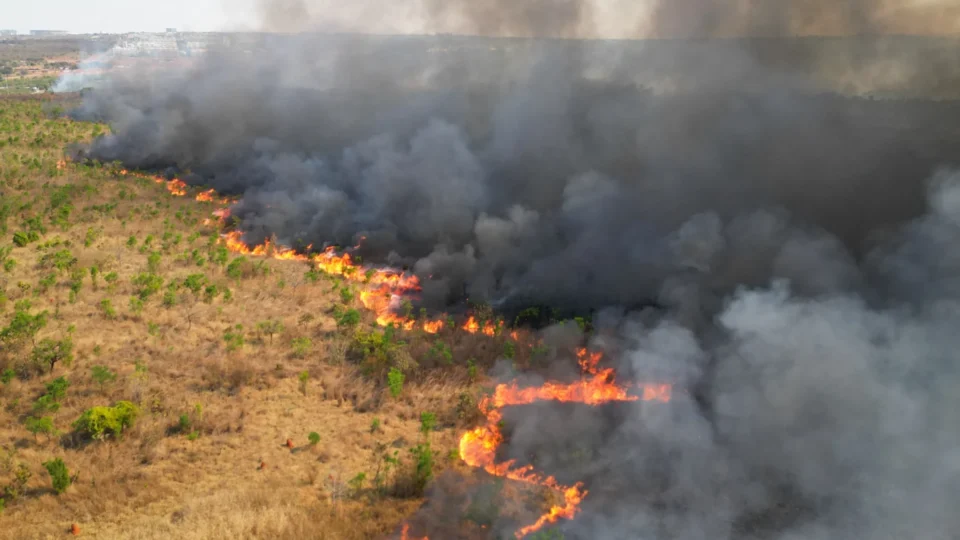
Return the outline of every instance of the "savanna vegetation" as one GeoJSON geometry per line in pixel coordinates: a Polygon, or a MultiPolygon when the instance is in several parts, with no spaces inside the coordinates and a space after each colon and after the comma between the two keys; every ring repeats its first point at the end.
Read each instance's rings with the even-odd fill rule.
{"type": "MultiPolygon", "coordinates": [[[[390,534],[421,505],[433,481],[447,469],[463,469],[457,454],[459,435],[479,421],[478,401],[490,388],[482,375],[500,358],[525,368],[543,363],[550,351],[516,345],[499,321],[495,336],[468,334],[449,324],[437,334],[379,327],[358,300],[362,282],[324,274],[307,263],[231,253],[219,239],[225,225],[211,215],[215,204],[177,196],[149,178],[121,174],[119,164],[63,162],[65,146],[106,133],[107,126],[72,121],[59,114],[72,104],[40,96],[0,99],[0,538],[54,538],[74,529],[95,538],[369,538],[390,534]]],[[[465,512],[463,521],[480,533],[484,522],[465,512]]],[[[480,305],[475,311],[482,325],[495,316],[480,305]]]]}

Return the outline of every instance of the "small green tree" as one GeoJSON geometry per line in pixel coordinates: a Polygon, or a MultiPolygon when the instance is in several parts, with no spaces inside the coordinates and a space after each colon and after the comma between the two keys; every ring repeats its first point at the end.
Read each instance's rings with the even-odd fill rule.
{"type": "Polygon", "coordinates": [[[311,446],[316,446],[320,441],[320,435],[316,432],[310,432],[308,436],[308,439],[311,446]]]}
{"type": "Polygon", "coordinates": [[[274,320],[265,320],[267,321],[262,321],[257,324],[257,330],[259,334],[268,336],[272,346],[272,340],[274,335],[283,331],[284,327],[280,321],[274,320]]]}
{"type": "Polygon", "coordinates": [[[42,417],[29,417],[25,420],[24,424],[27,430],[34,435],[35,439],[41,433],[48,437],[49,437],[55,434],[55,430],[52,418],[48,416],[42,417]]]}
{"type": "Polygon", "coordinates": [[[52,373],[57,363],[61,363],[67,366],[71,364],[74,357],[72,338],[69,336],[63,339],[55,340],[47,338],[42,340],[34,349],[32,355],[33,362],[38,366],[49,366],[49,372],[52,373]]]}
{"type": "Polygon", "coordinates": [[[63,493],[71,485],[72,481],[67,468],[65,464],[61,458],[57,458],[53,460],[42,463],[51,478],[53,488],[58,495],[63,493]]]}

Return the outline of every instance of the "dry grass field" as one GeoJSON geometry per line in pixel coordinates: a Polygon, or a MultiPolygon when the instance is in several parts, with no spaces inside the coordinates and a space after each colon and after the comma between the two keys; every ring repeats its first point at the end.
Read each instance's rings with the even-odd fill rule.
{"type": "MultiPolygon", "coordinates": [[[[504,352],[508,338],[469,334],[450,328],[434,335],[420,331],[384,332],[358,301],[359,284],[317,272],[307,263],[229,253],[221,241],[222,224],[210,216],[217,203],[195,201],[196,189],[175,197],[164,184],[120,172],[114,164],[64,163],[64,147],[106,132],[106,126],[75,122],[54,113],[71,105],[48,97],[0,99],[0,441],[0,539],[63,538],[76,525],[81,536],[106,539],[175,538],[374,538],[392,534],[421,505],[427,483],[445,469],[463,468],[456,456],[459,434],[476,422],[476,402],[484,390],[482,373],[504,352]],[[45,464],[60,458],[66,468],[59,495],[45,464]],[[108,407],[128,401],[135,414],[127,417],[108,407]],[[360,313],[359,323],[343,313],[360,313]]],[[[529,363],[529,350],[516,352],[517,365],[529,363]]]]}

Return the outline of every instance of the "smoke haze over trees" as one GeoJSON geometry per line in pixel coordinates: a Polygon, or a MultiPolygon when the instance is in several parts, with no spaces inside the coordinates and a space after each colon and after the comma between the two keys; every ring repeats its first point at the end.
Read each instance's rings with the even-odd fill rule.
{"type": "MultiPolygon", "coordinates": [[[[960,48],[954,39],[890,37],[893,2],[730,2],[685,0],[657,3],[631,23],[672,37],[747,35],[765,38],[639,42],[322,35],[267,36],[253,51],[215,50],[190,70],[117,79],[87,97],[75,115],[107,119],[114,130],[89,148],[90,157],[179,174],[186,181],[244,197],[233,211],[252,242],[273,235],[288,245],[354,244],[362,234],[365,259],[407,265],[424,278],[423,303],[446,309],[468,297],[507,310],[537,304],[596,314],[593,345],[609,352],[627,378],[670,378],[682,391],[670,404],[602,418],[538,409],[519,413],[509,452],[518,456],[560,431],[586,430],[591,458],[587,464],[564,464],[564,474],[597,482],[582,517],[561,526],[571,538],[953,538],[960,532],[958,366],[960,311],[960,238],[959,103],[944,101],[866,99],[873,94],[945,97],[960,91],[960,48]],[[861,39],[790,39],[799,33],[877,35],[861,39]]],[[[484,35],[586,37],[597,24],[596,6],[573,2],[424,2],[428,20],[484,35]]],[[[287,1],[265,7],[267,30],[301,29],[317,6],[287,1]]],[[[910,29],[941,19],[951,6],[935,4],[900,21],[910,29]]],[[[545,339],[565,339],[569,329],[553,328],[545,339]]]]}

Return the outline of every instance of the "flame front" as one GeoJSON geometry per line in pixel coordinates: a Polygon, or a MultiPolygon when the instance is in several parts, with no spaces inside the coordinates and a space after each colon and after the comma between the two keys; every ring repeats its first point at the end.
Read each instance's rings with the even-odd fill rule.
{"type": "Polygon", "coordinates": [[[579,381],[571,383],[548,382],[539,386],[522,388],[515,382],[498,385],[491,396],[485,398],[479,406],[486,419],[484,425],[464,434],[460,441],[460,457],[469,466],[482,469],[492,475],[556,490],[563,496],[563,504],[554,505],[534,523],[518,530],[515,537],[521,538],[561,519],[572,519],[579,510],[579,505],[588,492],[580,482],[571,486],[561,485],[552,477],[536,473],[531,466],[515,467],[515,460],[496,463],[496,451],[504,439],[499,427],[502,419],[501,411],[504,407],[529,404],[539,401],[552,401],[581,403],[594,406],[617,401],[670,401],[670,384],[640,384],[640,394],[631,393],[630,387],[616,384],[612,368],[599,369],[598,365],[603,356],[599,353],[581,349],[576,353],[584,375],[579,381]]]}
{"type": "MultiPolygon", "coordinates": [[[[533,523],[518,530],[514,535],[519,539],[561,519],[571,519],[578,513],[581,502],[588,493],[581,482],[568,486],[559,484],[555,478],[535,472],[532,466],[516,467],[514,459],[497,464],[496,453],[504,439],[500,426],[503,408],[547,401],[578,403],[593,406],[614,402],[630,402],[634,401],[669,402],[672,394],[672,384],[653,384],[621,385],[616,382],[614,368],[600,368],[601,353],[578,348],[577,357],[582,373],[581,379],[571,383],[547,382],[539,386],[521,388],[516,381],[497,385],[493,393],[481,401],[479,408],[485,418],[485,424],[463,434],[459,442],[459,454],[462,461],[469,466],[482,469],[492,475],[557,491],[563,498],[562,504],[554,505],[533,523]]],[[[263,244],[251,246],[244,242],[240,230],[222,234],[221,240],[231,252],[277,259],[310,262],[323,272],[366,285],[359,296],[364,307],[376,314],[376,324],[383,326],[392,325],[409,331],[419,326],[424,332],[435,334],[444,329],[446,319],[420,320],[398,314],[406,296],[421,290],[420,283],[416,276],[391,268],[364,267],[356,263],[349,253],[338,253],[334,247],[329,247],[321,253],[310,255],[279,245],[273,240],[266,240],[263,244]]],[[[471,315],[460,328],[469,333],[496,336],[502,323],[481,322],[471,315]]],[[[185,196],[188,186],[177,178],[167,181],[157,175],[153,180],[163,184],[173,196],[185,196]]],[[[217,194],[213,189],[197,193],[196,201],[230,204],[229,198],[217,199],[217,194]]],[[[222,226],[231,215],[230,208],[219,208],[212,212],[222,226]]],[[[404,523],[401,534],[402,540],[416,540],[409,537],[409,524],[404,523]]],[[[120,175],[132,174],[145,178],[151,177],[140,173],[131,173],[124,169],[120,175]]],[[[516,329],[509,334],[517,342],[521,337],[516,329]]]]}

